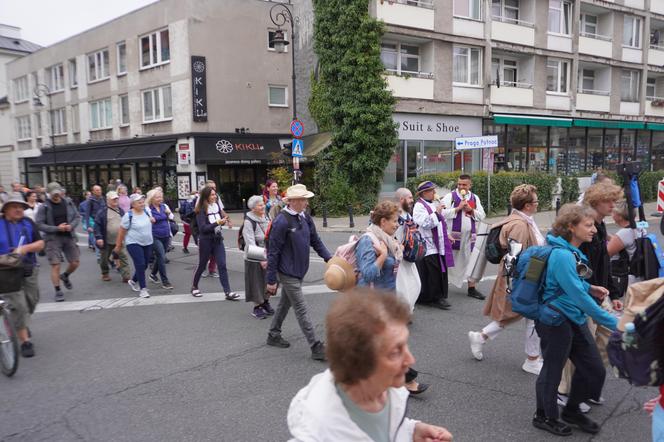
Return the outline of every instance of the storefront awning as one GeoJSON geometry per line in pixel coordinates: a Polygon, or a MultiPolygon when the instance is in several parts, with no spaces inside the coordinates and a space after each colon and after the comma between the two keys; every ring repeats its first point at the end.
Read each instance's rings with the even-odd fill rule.
{"type": "Polygon", "coordinates": [[[573,120],[568,118],[562,118],[538,116],[502,114],[495,114],[493,117],[495,124],[524,125],[544,126],[559,127],[571,127],[573,120]]]}
{"type": "Polygon", "coordinates": [[[57,163],[59,165],[84,165],[150,161],[159,160],[166,151],[174,146],[175,140],[150,143],[144,143],[105,145],[99,145],[92,147],[87,147],[62,150],[56,149],[55,154],[52,149],[46,148],[39,157],[27,159],[29,167],[36,167],[51,166],[57,163]]]}
{"type": "Polygon", "coordinates": [[[646,122],[646,128],[652,130],[660,131],[664,131],[664,124],[658,123],[652,123],[648,122],[647,124],[646,122]]]}
{"type": "Polygon", "coordinates": [[[205,164],[246,165],[274,163],[280,161],[283,157],[281,153],[282,146],[280,140],[288,140],[289,136],[241,136],[229,134],[221,134],[213,136],[195,136],[195,157],[196,163],[205,164]]]}
{"type": "Polygon", "coordinates": [[[645,123],[636,121],[627,121],[605,120],[594,120],[574,119],[574,126],[580,127],[599,128],[629,129],[645,129],[645,123]]]}

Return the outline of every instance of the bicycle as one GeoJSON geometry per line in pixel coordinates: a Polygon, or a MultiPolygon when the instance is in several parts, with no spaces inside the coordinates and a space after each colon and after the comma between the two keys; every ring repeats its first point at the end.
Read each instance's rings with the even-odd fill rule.
{"type": "Polygon", "coordinates": [[[13,376],[18,369],[19,357],[19,346],[18,339],[12,318],[11,317],[11,312],[7,306],[6,302],[0,299],[0,370],[5,375],[9,377],[13,376]]]}

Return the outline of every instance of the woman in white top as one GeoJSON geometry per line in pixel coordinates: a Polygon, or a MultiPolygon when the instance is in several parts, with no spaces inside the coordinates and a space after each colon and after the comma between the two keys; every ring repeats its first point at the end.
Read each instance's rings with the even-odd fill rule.
{"type": "Polygon", "coordinates": [[[29,208],[24,210],[24,216],[29,218],[34,221],[39,208],[43,203],[39,202],[37,193],[33,191],[28,191],[25,196],[27,204],[28,204],[29,208]]]}
{"type": "Polygon", "coordinates": [[[612,275],[623,296],[625,294],[628,286],[629,285],[642,280],[642,278],[637,278],[632,275],[628,275],[629,271],[629,264],[636,250],[636,239],[640,237],[645,233],[629,227],[629,209],[626,201],[621,201],[616,204],[613,213],[613,218],[615,222],[620,228],[615,235],[612,235],[607,245],[607,250],[611,260],[612,275]]]}

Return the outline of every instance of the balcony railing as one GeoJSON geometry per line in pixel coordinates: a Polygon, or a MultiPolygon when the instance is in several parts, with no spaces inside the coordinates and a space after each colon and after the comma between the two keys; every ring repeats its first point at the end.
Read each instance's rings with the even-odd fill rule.
{"type": "Polygon", "coordinates": [[[380,0],[381,5],[385,3],[392,4],[400,4],[432,9],[434,9],[433,0],[380,0]]]}
{"type": "Polygon", "coordinates": [[[650,49],[661,50],[659,51],[664,51],[664,45],[663,45],[659,43],[651,43],[650,45],[650,49]]]}
{"type": "Polygon", "coordinates": [[[646,99],[648,101],[664,101],[664,97],[651,96],[647,96],[646,99]]]}
{"type": "Polygon", "coordinates": [[[595,95],[606,96],[610,96],[610,91],[598,90],[590,89],[578,88],[578,93],[595,95]]]}
{"type": "Polygon", "coordinates": [[[612,37],[594,33],[586,32],[580,32],[580,35],[584,37],[600,40],[605,41],[612,41],[612,37]]]}
{"type": "Polygon", "coordinates": [[[433,79],[434,77],[433,73],[427,72],[404,71],[404,70],[386,69],[386,72],[390,75],[398,76],[408,78],[414,77],[417,78],[429,79],[433,79]]]}
{"type": "Polygon", "coordinates": [[[505,81],[501,81],[499,85],[498,85],[496,81],[494,81],[494,85],[498,87],[511,87],[525,89],[530,89],[534,88],[532,83],[521,82],[505,81]]]}
{"type": "Polygon", "coordinates": [[[494,16],[496,15],[492,16],[492,20],[507,23],[524,26],[534,28],[534,24],[530,22],[524,21],[526,20],[515,19],[510,17],[500,16],[494,16]]]}

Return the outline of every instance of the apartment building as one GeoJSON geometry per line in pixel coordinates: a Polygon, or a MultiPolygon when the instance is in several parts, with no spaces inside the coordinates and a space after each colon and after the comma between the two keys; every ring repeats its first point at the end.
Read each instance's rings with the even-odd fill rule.
{"type": "Polygon", "coordinates": [[[282,145],[289,140],[288,130],[291,119],[291,53],[277,53],[270,41],[276,28],[270,19],[269,10],[276,2],[261,0],[161,0],[7,64],[9,99],[13,121],[13,153],[23,180],[30,184],[42,184],[55,179],[61,181],[73,195],[96,183],[104,185],[115,179],[146,188],[159,184],[182,199],[207,179],[215,179],[227,208],[242,208],[242,199],[254,194],[266,178],[266,169],[279,160],[282,145]]]}
{"type": "Polygon", "coordinates": [[[664,0],[371,0],[369,13],[387,23],[387,32],[383,39],[381,55],[385,66],[388,85],[398,99],[394,119],[399,125],[400,144],[386,172],[383,191],[388,191],[402,185],[407,178],[426,173],[463,169],[469,171],[482,169],[546,171],[560,175],[593,170],[598,167],[610,169],[622,161],[638,159],[649,169],[664,169],[664,0]],[[498,134],[499,147],[492,152],[460,152],[453,147],[455,137],[498,134]]]}

